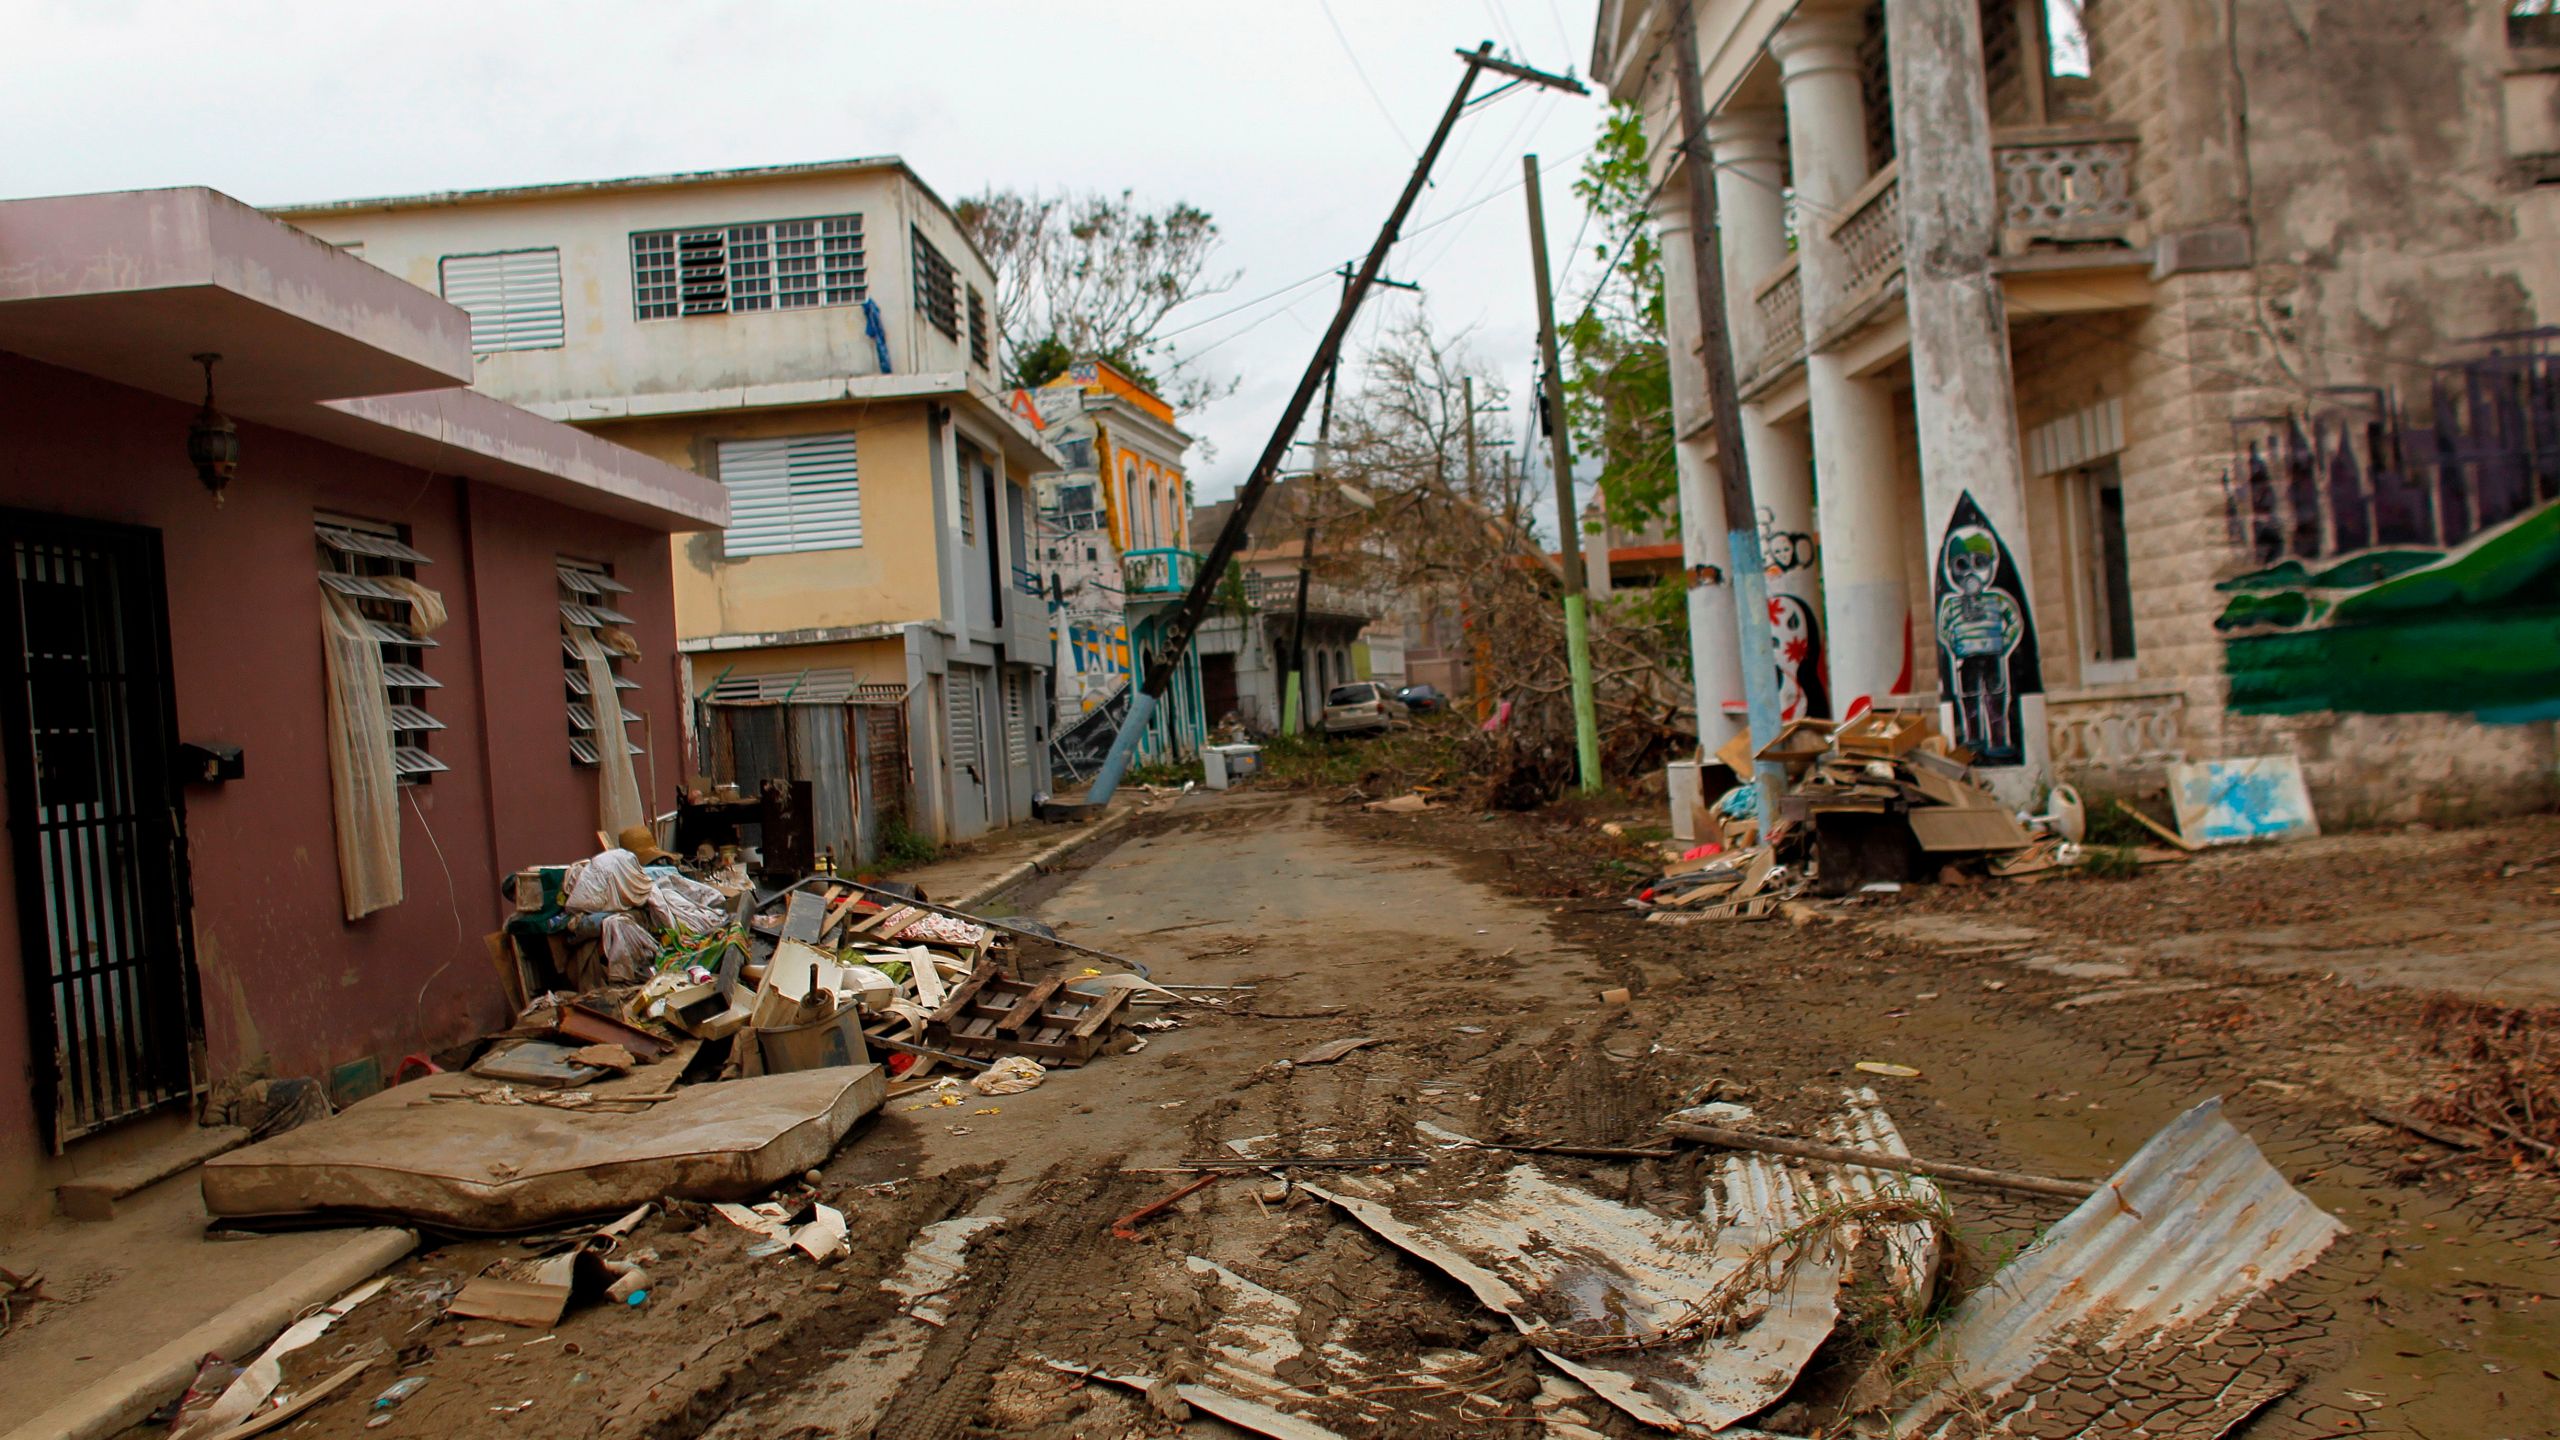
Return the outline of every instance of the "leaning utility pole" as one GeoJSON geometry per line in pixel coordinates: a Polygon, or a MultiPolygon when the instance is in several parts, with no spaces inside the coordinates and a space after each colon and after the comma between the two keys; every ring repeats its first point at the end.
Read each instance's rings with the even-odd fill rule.
{"type": "MultiPolygon", "coordinates": [[[[1282,734],[1293,735],[1301,729],[1305,642],[1311,571],[1316,549],[1318,522],[1314,500],[1330,477],[1330,437],[1339,361],[1338,353],[1326,369],[1314,463],[1310,468],[1316,494],[1309,497],[1295,599],[1283,703],[1282,734]]],[[[1381,275],[1373,278],[1372,284],[1419,292],[1420,284],[1393,280],[1381,275]]],[[[1354,274],[1347,262],[1339,271],[1346,296],[1354,274]]]]}
{"type": "Polygon", "coordinates": [[[1105,804],[1113,794],[1214,597],[1217,581],[1239,547],[1323,378],[1335,360],[1351,322],[1383,264],[1466,103],[1479,72],[1490,70],[1521,81],[1586,95],[1581,83],[1493,58],[1489,39],[1473,51],[1458,51],[1467,69],[1389,216],[1346,293],[1244,486],[1217,540],[1184,599],[1167,624],[1163,651],[1136,694],[1087,796],[1087,805],[1105,804]]]}
{"type": "MultiPolygon", "coordinates": [[[[1710,420],[1717,440],[1717,462],[1729,548],[1728,560],[1751,740],[1755,752],[1773,741],[1780,725],[1777,675],[1764,562],[1740,424],[1741,406],[1731,359],[1718,218],[1701,88],[1696,26],[1687,0],[1682,0],[1673,19],[1677,60],[1674,66],[1683,164],[1688,192],[1695,291],[1710,420]]],[[[1765,839],[1776,823],[1776,803],[1786,784],[1782,767],[1765,759],[1755,764],[1761,833],[1765,839]]],[[[1695,686],[1700,733],[1704,738],[1709,699],[1702,684],[1695,686]]]]}
{"type": "Polygon", "coordinates": [[[1543,370],[1541,401],[1543,420],[1547,430],[1556,498],[1563,579],[1568,661],[1580,788],[1584,794],[1596,793],[1602,786],[1583,559],[1573,499],[1572,461],[1553,308],[1537,156],[1522,156],[1543,370]]]}

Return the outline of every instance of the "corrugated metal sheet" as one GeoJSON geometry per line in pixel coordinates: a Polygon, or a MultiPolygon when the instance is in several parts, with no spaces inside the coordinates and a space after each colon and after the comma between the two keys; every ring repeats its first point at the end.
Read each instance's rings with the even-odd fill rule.
{"type": "MultiPolygon", "coordinates": [[[[1916,1373],[1940,1375],[1935,1389],[1896,1418],[1897,1435],[1927,1434],[1957,1399],[1997,1402],[2057,1350],[2133,1351],[2164,1343],[2191,1344],[2229,1321],[2248,1301],[2311,1263],[2346,1228],[2292,1187],[2223,1116],[2218,1097],[2195,1107],[2151,1139],[2099,1190],[1960,1306],[1938,1341],[1915,1362],[1916,1373]]],[[[2196,1397],[2217,1410],[2167,1434],[2218,1435],[2267,1398],[2263,1387],[2201,1385],[2196,1397]]]]}
{"type": "MultiPolygon", "coordinates": [[[[1822,1238],[1738,1309],[1749,1321],[1733,1332],[1615,1352],[1583,1341],[1678,1330],[1715,1305],[1717,1292],[1783,1233],[1824,1205],[1894,1192],[1935,1207],[1936,1189],[1895,1173],[1812,1166],[1813,1175],[1773,1156],[1729,1156],[1702,1223],[1673,1220],[1554,1182],[1532,1165],[1507,1170],[1453,1208],[1418,1211],[1408,1221],[1387,1207],[1392,1189],[1340,1194],[1301,1185],[1340,1206],[1386,1241],[1444,1271],[1518,1326],[1552,1363],[1643,1424],[1669,1429],[1724,1430],[1778,1401],[1838,1322],[1837,1298],[1852,1237],[1822,1238]]],[[[1824,1137],[1904,1154],[1898,1133],[1863,1089],[1823,1127],[1824,1137]]],[[[1894,1226],[1887,1247],[1905,1259],[1895,1277],[1906,1286],[1923,1283],[1936,1257],[1933,1225],[1894,1226]]]]}
{"type": "Polygon", "coordinates": [[[860,853],[854,810],[854,786],[847,729],[848,713],[844,705],[792,705],[782,707],[787,714],[792,756],[791,778],[812,781],[814,803],[813,840],[843,865],[860,853]]]}

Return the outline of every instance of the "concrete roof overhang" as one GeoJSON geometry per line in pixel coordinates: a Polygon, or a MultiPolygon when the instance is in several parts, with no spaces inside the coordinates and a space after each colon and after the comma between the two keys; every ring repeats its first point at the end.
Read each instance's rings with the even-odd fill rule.
{"type": "Polygon", "coordinates": [[[202,397],[205,377],[194,355],[216,353],[216,403],[225,413],[439,473],[468,476],[655,528],[685,530],[726,523],[726,496],[716,483],[464,388],[474,376],[469,317],[446,301],[217,191],[192,187],[0,202],[0,350],[184,402],[202,397]]]}
{"type": "Polygon", "coordinates": [[[189,188],[40,198],[0,203],[0,347],[34,359],[180,400],[200,399],[205,377],[192,355],[217,352],[216,389],[223,409],[241,418],[268,420],[323,400],[469,383],[473,375],[468,316],[437,297],[211,189],[189,188]]]}
{"type": "Polygon", "coordinates": [[[716,481],[467,389],[439,390],[328,401],[292,427],[303,433],[438,473],[464,476],[632,523],[672,531],[725,527],[730,516],[726,490],[716,481]]]}

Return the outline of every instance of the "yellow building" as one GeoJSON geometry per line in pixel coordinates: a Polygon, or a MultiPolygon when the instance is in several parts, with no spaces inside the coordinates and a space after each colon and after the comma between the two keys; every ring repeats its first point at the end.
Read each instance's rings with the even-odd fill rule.
{"type": "Polygon", "coordinates": [[[447,298],[472,315],[478,389],[722,481],[730,496],[731,526],[675,542],[676,619],[694,701],[695,771],[747,784],[782,773],[817,781],[821,844],[868,861],[893,824],[951,840],[1024,819],[1048,784],[1050,623],[1030,565],[1030,476],[1060,463],[997,386],[993,275],[940,198],[898,158],[883,158],[284,207],[281,217],[447,298]],[[740,715],[741,708],[775,705],[790,715],[740,715]]]}

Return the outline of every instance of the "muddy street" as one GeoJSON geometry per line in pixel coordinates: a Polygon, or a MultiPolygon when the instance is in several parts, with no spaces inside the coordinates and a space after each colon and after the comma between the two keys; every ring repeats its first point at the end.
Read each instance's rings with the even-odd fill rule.
{"type": "MultiPolygon", "coordinates": [[[[486,1435],[917,1437],[1239,1434],[1172,1387],[1197,1380],[1228,1397],[1255,1393],[1338,1436],[1646,1433],[1630,1414],[1539,1362],[1512,1325],[1467,1288],[1354,1218],[1359,1195],[1391,1196],[1397,1216],[1457,1215],[1503,1187],[1541,1187],[1527,1252],[1564,1245],[1585,1197],[1678,1223],[1713,1208],[1731,1173],[1702,1148],[1655,1158],[1496,1155],[1460,1141],[1654,1148],[1665,1113],[1702,1102],[1745,1105],[1771,1131],[1814,1135],[1850,1093],[1867,1093],[1913,1155],[2039,1175],[2100,1179],[2206,1096],[2347,1234],[2245,1313],[2223,1350],[2033,1380],[2080,1403],[2011,1418],[2014,1433],[2066,1435],[2131,1427],[2125,1400],[2186,1383],[2145,1367],[2216,1366],[2266,1385],[2244,1413],[2244,1436],[2554,1434],[2560,1352],[2545,1306],[2560,1289],[2548,1178],[2409,1164],[2414,1139],[2369,1120],[2420,1062],[2367,1043],[2400,993],[2190,958],[2217,949],[2207,929],[2162,947],[2065,886],[1943,892],[1836,906],[1811,924],[1649,925],[1608,898],[1618,862],[1588,822],[1451,812],[1379,816],[1296,794],[1190,796],[1011,897],[1076,941],[1130,956],[1184,992],[1150,1019],[1142,1045],[1006,1097],[901,1094],[833,1156],[816,1188],[849,1217],[852,1254],[822,1269],[795,1253],[749,1256],[757,1236],[679,1203],[634,1235],[654,1279],[645,1306],[582,1305],[550,1332],[439,1318],[450,1285],[515,1252],[511,1241],[458,1242],[417,1255],[322,1348],[353,1356],[375,1341],[428,1382],[394,1411],[368,1408],[381,1384],[356,1384],[284,1433],[486,1435]],[[1333,1164],[1224,1171],[1117,1239],[1112,1222],[1204,1178],[1182,1166],[1247,1158],[1333,1164]]],[[[1828,1434],[1923,1322],[1849,1287],[1847,1316],[1756,1424],[1777,1435],[1828,1434]]],[[[1948,1185],[1945,1295],[1967,1292],[2073,1209],[2070,1200],[1948,1185]]],[[[2283,890],[2318,853],[2267,865],[2216,860],[2144,877],[2104,898],[2141,914],[2283,890]]],[[[2471,873],[2483,857],[2438,845],[2471,873]]]]}

